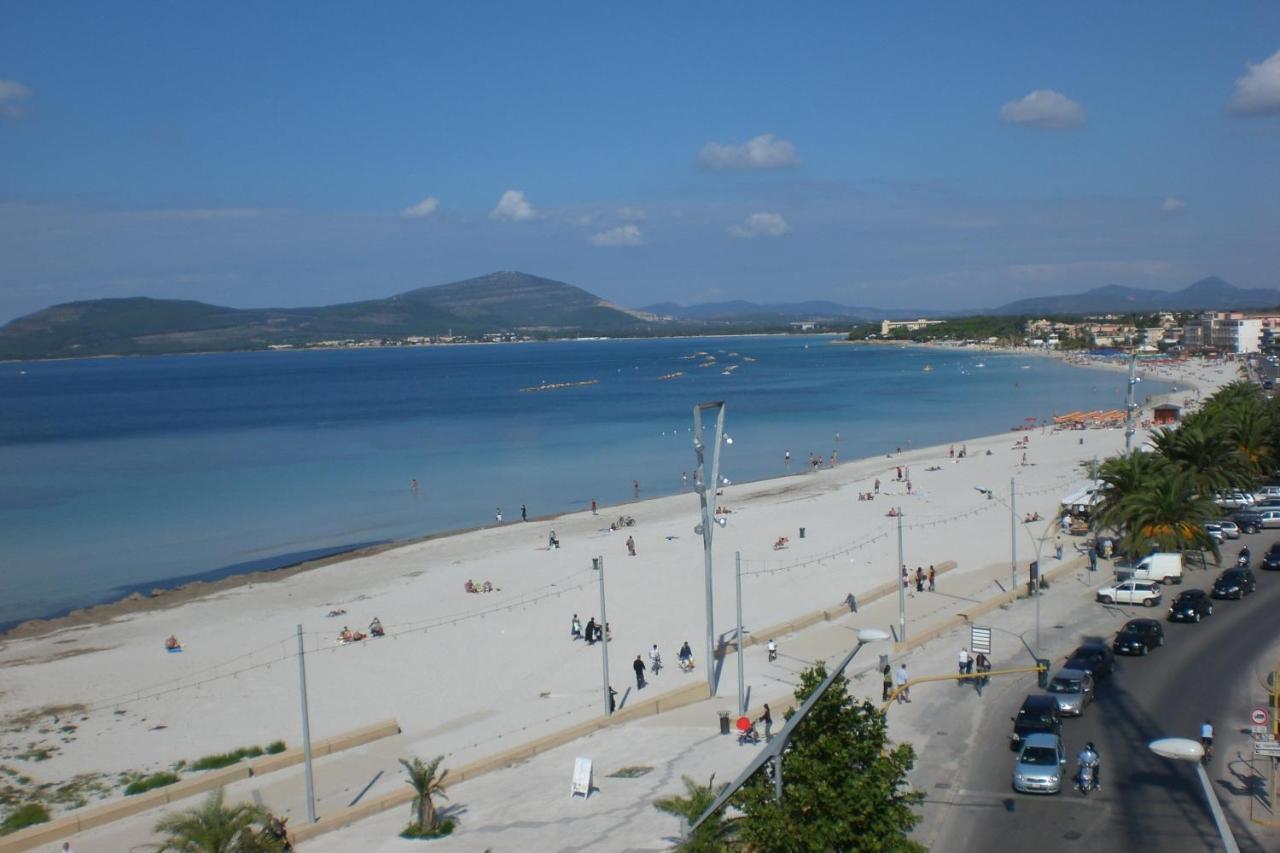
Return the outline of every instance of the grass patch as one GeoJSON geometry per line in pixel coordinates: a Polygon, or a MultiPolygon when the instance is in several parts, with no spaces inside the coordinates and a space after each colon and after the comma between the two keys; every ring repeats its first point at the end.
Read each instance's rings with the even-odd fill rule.
{"type": "Polygon", "coordinates": [[[38,803],[29,803],[22,806],[10,814],[0,825],[0,835],[8,834],[32,826],[49,821],[50,817],[46,808],[38,803]]]}
{"type": "Polygon", "coordinates": [[[265,749],[259,746],[242,747],[226,753],[213,754],[202,757],[190,763],[186,768],[191,772],[218,769],[232,765],[246,758],[255,758],[267,754],[276,754],[285,750],[287,746],[283,740],[272,741],[265,749]]]}
{"type": "Polygon", "coordinates": [[[620,769],[612,773],[608,774],[608,778],[636,778],[651,772],[653,768],[650,766],[628,766],[620,769]]]}
{"type": "Polygon", "coordinates": [[[123,793],[127,796],[137,795],[150,790],[172,784],[179,781],[179,777],[174,773],[164,771],[137,778],[130,782],[124,789],[123,793]]]}
{"type": "Polygon", "coordinates": [[[77,703],[76,704],[50,705],[37,709],[31,709],[12,715],[4,720],[4,726],[8,728],[24,729],[47,717],[58,717],[84,713],[88,709],[85,705],[77,703]]]}
{"type": "Polygon", "coordinates": [[[53,750],[33,744],[28,746],[28,751],[16,755],[17,759],[35,762],[39,762],[47,760],[53,756],[53,750]]]}
{"type": "Polygon", "coordinates": [[[413,840],[428,840],[450,836],[456,826],[456,820],[448,817],[439,822],[435,830],[427,830],[415,824],[410,824],[400,833],[400,837],[413,840]]]}

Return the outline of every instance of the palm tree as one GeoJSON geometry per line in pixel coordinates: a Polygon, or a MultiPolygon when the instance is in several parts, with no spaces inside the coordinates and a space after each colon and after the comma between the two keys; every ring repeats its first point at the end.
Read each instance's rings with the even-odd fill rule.
{"type": "Polygon", "coordinates": [[[425,764],[415,755],[411,762],[404,759],[399,759],[408,774],[407,782],[415,789],[415,795],[412,805],[412,814],[416,817],[415,826],[421,832],[435,832],[440,826],[439,816],[434,802],[436,796],[446,799],[444,780],[448,773],[447,769],[436,774],[444,756],[440,755],[425,764]]]}
{"type": "Polygon", "coordinates": [[[1195,487],[1201,494],[1210,495],[1214,492],[1246,485],[1252,473],[1237,453],[1224,423],[1213,424],[1202,418],[1186,421],[1177,429],[1164,428],[1152,436],[1151,443],[1161,455],[1178,468],[1190,474],[1195,487]]]}
{"type": "Polygon", "coordinates": [[[1204,523],[1217,515],[1218,507],[1206,496],[1198,493],[1190,473],[1176,470],[1167,470],[1163,476],[1126,500],[1123,509],[1126,533],[1124,539],[1125,549],[1130,553],[1140,553],[1153,546],[1161,551],[1209,550],[1219,557],[1218,547],[1205,530],[1204,523]]]}
{"type": "Polygon", "coordinates": [[[243,802],[229,807],[224,805],[224,789],[220,788],[210,794],[200,806],[165,816],[153,828],[167,837],[157,849],[162,853],[261,853],[280,849],[276,842],[259,836],[252,827],[257,824],[264,824],[270,817],[266,810],[243,802]]]}
{"type": "Polygon", "coordinates": [[[1131,498],[1147,489],[1160,480],[1169,464],[1162,455],[1136,450],[1129,454],[1108,458],[1098,467],[1097,476],[1099,483],[1098,493],[1099,501],[1096,515],[1098,524],[1103,528],[1112,528],[1123,534],[1127,529],[1128,513],[1126,508],[1131,498]]]}
{"type": "MultiPolygon", "coordinates": [[[[684,819],[688,825],[697,820],[724,790],[728,784],[715,786],[713,773],[706,786],[700,785],[688,776],[681,776],[685,789],[685,795],[662,798],[654,802],[654,806],[661,811],[684,819]]],[[[715,853],[729,849],[737,830],[737,819],[724,819],[722,809],[710,816],[685,840],[676,848],[691,853],[715,853]]]]}

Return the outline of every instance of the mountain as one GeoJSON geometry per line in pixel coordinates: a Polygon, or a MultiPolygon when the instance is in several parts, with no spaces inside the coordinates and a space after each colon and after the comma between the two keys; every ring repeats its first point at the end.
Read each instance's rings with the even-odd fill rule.
{"type": "Polygon", "coordinates": [[[486,276],[438,286],[420,288],[388,298],[313,308],[267,309],[235,309],[191,301],[138,298],[92,300],[57,305],[17,319],[0,328],[0,359],[19,359],[257,349],[280,344],[300,344],[335,339],[398,338],[449,334],[472,335],[501,331],[529,334],[621,334],[650,332],[657,319],[651,315],[617,306],[578,287],[518,272],[498,272],[486,276]]]}
{"type": "Polygon", "coordinates": [[[1038,315],[1089,314],[1169,311],[1265,309],[1280,306],[1280,290],[1238,288],[1217,277],[1208,277],[1195,282],[1182,290],[1170,292],[1110,285],[1075,294],[1027,298],[1006,304],[986,312],[995,315],[1038,315]]]}

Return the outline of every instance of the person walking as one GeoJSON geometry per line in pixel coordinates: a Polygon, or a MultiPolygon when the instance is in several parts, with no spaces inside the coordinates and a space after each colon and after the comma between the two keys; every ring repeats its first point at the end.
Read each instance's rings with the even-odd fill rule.
{"type": "Polygon", "coordinates": [[[521,515],[522,521],[527,522],[527,509],[526,505],[522,503],[521,508],[521,515]]]}
{"type": "Polygon", "coordinates": [[[610,686],[609,689],[609,713],[613,714],[616,708],[616,701],[617,691],[610,686]]]}
{"type": "Polygon", "coordinates": [[[637,690],[642,690],[646,685],[645,677],[646,667],[641,657],[638,653],[633,663],[633,669],[635,673],[637,685],[637,690]]]}
{"type": "Polygon", "coordinates": [[[932,592],[936,592],[936,571],[934,565],[931,564],[928,573],[928,591],[932,592]]]}
{"type": "Polygon", "coordinates": [[[597,626],[593,616],[591,617],[586,626],[586,640],[588,645],[594,645],[596,638],[596,634],[597,626]]]}
{"type": "Polygon", "coordinates": [[[901,576],[902,586],[905,588],[909,588],[910,584],[909,575],[908,571],[905,565],[903,565],[901,571],[901,576]]]}
{"type": "Polygon", "coordinates": [[[925,581],[923,569],[918,566],[916,572],[915,582],[916,584],[916,591],[922,593],[924,590],[924,585],[925,581]]]}
{"type": "Polygon", "coordinates": [[[883,679],[882,702],[888,701],[893,688],[894,679],[892,669],[887,663],[882,670],[883,679]]]}
{"type": "Polygon", "coordinates": [[[908,683],[909,679],[906,665],[904,661],[895,673],[895,685],[898,691],[897,698],[898,702],[910,703],[908,683]]]}
{"type": "Polygon", "coordinates": [[[502,512],[499,506],[496,510],[495,515],[496,523],[501,524],[502,522],[502,512]]]}
{"type": "Polygon", "coordinates": [[[1058,537],[1055,544],[1055,555],[1057,560],[1061,561],[1063,558],[1064,548],[1062,538],[1058,537]]]}
{"type": "Polygon", "coordinates": [[[571,622],[571,638],[575,640],[582,639],[582,627],[579,619],[578,614],[574,613],[571,622]]]}
{"type": "Polygon", "coordinates": [[[661,656],[657,644],[653,644],[649,652],[650,664],[651,673],[657,676],[662,668],[661,656]]]}
{"type": "Polygon", "coordinates": [[[1089,548],[1089,556],[1090,572],[1097,572],[1098,557],[1096,548],[1089,548]]]}
{"type": "Polygon", "coordinates": [[[766,702],[763,707],[763,712],[757,721],[763,723],[764,729],[765,741],[770,742],[772,735],[771,731],[772,723],[772,718],[769,706],[766,702]]]}
{"type": "Polygon", "coordinates": [[[597,501],[593,498],[591,501],[591,511],[592,515],[597,515],[597,501]]]}
{"type": "Polygon", "coordinates": [[[880,481],[877,477],[874,482],[874,493],[879,495],[880,491],[880,481]]]}
{"type": "Polygon", "coordinates": [[[963,647],[958,654],[958,671],[960,675],[964,675],[972,671],[972,659],[968,649],[963,647]]]}
{"type": "Polygon", "coordinates": [[[629,556],[636,557],[636,548],[635,543],[633,537],[629,536],[628,537],[625,544],[628,551],[629,556]]]}

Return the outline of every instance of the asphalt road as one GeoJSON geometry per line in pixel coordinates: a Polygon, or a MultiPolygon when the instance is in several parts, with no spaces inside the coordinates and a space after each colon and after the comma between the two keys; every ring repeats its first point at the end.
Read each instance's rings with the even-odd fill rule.
{"type": "MultiPolygon", "coordinates": [[[[1198,738],[1200,723],[1207,718],[1214,721],[1216,746],[1208,776],[1224,798],[1245,789],[1247,769],[1237,757],[1248,754],[1249,692],[1258,697],[1262,688],[1242,689],[1257,668],[1269,669],[1273,662],[1260,659],[1280,633],[1275,614],[1280,606],[1280,573],[1258,569],[1261,555],[1277,536],[1271,531],[1230,541],[1222,548],[1224,565],[1247,542],[1253,554],[1259,589],[1242,601],[1215,601],[1215,613],[1199,624],[1170,623],[1165,619],[1169,602],[1182,588],[1210,588],[1217,571],[1193,572],[1181,586],[1167,587],[1161,608],[1115,607],[1117,629],[1127,618],[1158,617],[1164,624],[1167,644],[1144,657],[1118,657],[1116,674],[1101,685],[1096,700],[1081,718],[1068,718],[1062,736],[1070,757],[1067,779],[1076,771],[1075,756],[1087,741],[1094,741],[1102,755],[1102,790],[1086,797],[1070,786],[1057,796],[1017,794],[1010,788],[1014,754],[1009,746],[1010,721],[1028,692],[1040,692],[1033,680],[986,688],[991,707],[968,745],[961,777],[952,781],[954,800],[937,836],[936,851],[1037,850],[1207,851],[1223,849],[1193,766],[1153,755],[1146,744],[1165,735],[1198,738]]],[[[1230,818],[1241,851],[1271,851],[1276,841],[1256,838],[1251,823],[1230,818]]],[[[1051,673],[1065,662],[1056,658],[1051,673]]]]}

